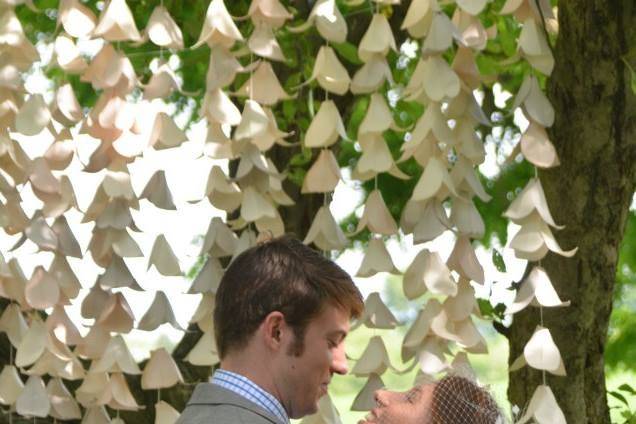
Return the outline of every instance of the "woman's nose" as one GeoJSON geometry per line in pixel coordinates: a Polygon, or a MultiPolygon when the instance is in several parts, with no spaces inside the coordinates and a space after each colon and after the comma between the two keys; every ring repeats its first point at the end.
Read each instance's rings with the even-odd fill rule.
{"type": "Polygon", "coordinates": [[[376,390],[374,393],[374,397],[375,401],[378,406],[386,406],[388,403],[388,391],[380,389],[381,390],[376,390]]]}

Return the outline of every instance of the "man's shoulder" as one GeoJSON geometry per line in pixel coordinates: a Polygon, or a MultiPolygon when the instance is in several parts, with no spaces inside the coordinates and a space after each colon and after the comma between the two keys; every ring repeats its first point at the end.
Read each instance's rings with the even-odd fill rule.
{"type": "Polygon", "coordinates": [[[208,383],[200,383],[195,389],[192,395],[180,417],[176,424],[199,424],[234,423],[257,424],[278,424],[277,420],[264,410],[255,404],[244,398],[230,391],[218,386],[208,383]]]}
{"type": "Polygon", "coordinates": [[[176,424],[232,424],[236,423],[247,424],[280,424],[249,409],[229,404],[221,405],[189,404],[182,413],[176,424]]]}

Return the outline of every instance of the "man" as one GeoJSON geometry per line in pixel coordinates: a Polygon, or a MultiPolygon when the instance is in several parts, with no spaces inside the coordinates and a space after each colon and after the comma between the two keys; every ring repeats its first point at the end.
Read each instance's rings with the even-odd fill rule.
{"type": "Polygon", "coordinates": [[[214,315],[216,344],[221,362],[210,383],[198,384],[179,420],[178,424],[229,423],[264,424],[287,424],[290,418],[299,418],[317,411],[317,402],[324,395],[333,374],[344,374],[348,371],[343,343],[349,329],[349,321],[361,314],[364,305],[360,294],[348,274],[330,260],[293,238],[284,236],[260,244],[243,252],[227,268],[217,291],[214,315]]]}

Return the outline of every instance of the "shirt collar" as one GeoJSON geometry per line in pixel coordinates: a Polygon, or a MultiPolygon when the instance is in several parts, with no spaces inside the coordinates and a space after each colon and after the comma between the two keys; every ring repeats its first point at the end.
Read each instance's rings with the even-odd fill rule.
{"type": "Polygon", "coordinates": [[[217,369],[211,379],[211,383],[229,390],[246,399],[254,403],[279,419],[285,424],[289,424],[289,418],[285,410],[278,399],[268,392],[263,389],[247,377],[241,375],[227,370],[217,369]]]}

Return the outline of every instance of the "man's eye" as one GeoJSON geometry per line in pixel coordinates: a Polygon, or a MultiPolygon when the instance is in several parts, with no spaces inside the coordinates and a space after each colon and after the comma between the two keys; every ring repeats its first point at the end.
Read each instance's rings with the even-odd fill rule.
{"type": "Polygon", "coordinates": [[[329,348],[333,348],[337,347],[337,343],[334,341],[329,339],[327,340],[328,342],[328,346],[329,348]]]}

